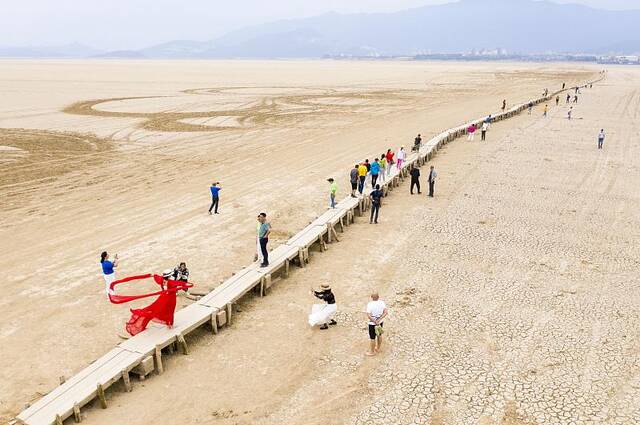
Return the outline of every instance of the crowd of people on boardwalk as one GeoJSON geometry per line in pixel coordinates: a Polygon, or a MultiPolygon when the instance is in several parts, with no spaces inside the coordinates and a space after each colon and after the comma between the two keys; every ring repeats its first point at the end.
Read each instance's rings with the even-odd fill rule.
{"type": "MultiPolygon", "coordinates": [[[[113,258],[105,251],[99,256],[105,284],[105,291],[110,300],[115,303],[125,302],[150,296],[158,297],[153,303],[143,309],[131,309],[132,315],[126,326],[128,333],[134,335],[144,330],[150,321],[156,321],[172,327],[177,295],[181,291],[187,293],[192,285],[189,281],[189,271],[185,262],[180,262],[175,268],[166,270],[160,275],[151,274],[116,280],[116,272],[119,262],[117,253],[113,258]],[[118,284],[133,280],[151,278],[160,286],[160,291],[154,293],[127,297],[115,294],[114,288],[118,284]]],[[[396,152],[391,149],[371,160],[355,164],[349,173],[350,197],[367,197],[371,205],[369,224],[378,224],[383,201],[385,195],[381,187],[390,177],[394,167],[398,170],[402,169],[407,159],[406,149],[402,145],[396,152]],[[369,185],[372,190],[366,195],[365,190],[369,185]]],[[[310,293],[324,304],[314,304],[308,317],[309,326],[318,326],[323,331],[336,324],[335,316],[337,312],[336,297],[329,284],[322,284],[318,290],[312,289],[310,293]]],[[[379,352],[382,342],[384,320],[388,314],[388,309],[375,291],[365,309],[368,333],[371,343],[366,355],[373,355],[379,352]]],[[[268,244],[272,229],[265,212],[257,215],[256,232],[256,250],[255,259],[262,268],[270,266],[268,244]]],[[[481,131],[481,140],[484,141],[493,119],[490,114],[479,127],[475,122],[466,128],[467,140],[474,141],[476,132],[481,131]]],[[[210,185],[211,204],[208,211],[210,215],[219,214],[221,184],[217,181],[210,185]]],[[[410,195],[422,194],[420,168],[413,166],[409,170],[410,180],[410,195]]],[[[332,177],[327,180],[329,185],[329,207],[335,209],[337,205],[338,187],[336,180],[332,177]]],[[[435,187],[438,175],[434,166],[430,166],[427,179],[429,197],[434,197],[435,187]]],[[[422,145],[422,137],[420,133],[415,137],[411,152],[418,152],[422,145]]],[[[579,88],[575,88],[574,96],[567,92],[566,103],[578,103],[579,88]]],[[[598,149],[603,149],[605,138],[605,132],[603,128],[598,135],[598,149]]],[[[545,104],[542,117],[547,117],[549,113],[549,105],[545,104]]],[[[572,119],[573,105],[567,111],[568,120],[572,119]]],[[[529,115],[533,111],[534,103],[530,101],[528,105],[529,115]]],[[[502,110],[506,111],[507,103],[506,98],[502,103],[502,110]]],[[[557,95],[555,101],[558,107],[561,97],[557,95]]],[[[544,89],[544,97],[548,97],[548,89],[544,89]]]]}

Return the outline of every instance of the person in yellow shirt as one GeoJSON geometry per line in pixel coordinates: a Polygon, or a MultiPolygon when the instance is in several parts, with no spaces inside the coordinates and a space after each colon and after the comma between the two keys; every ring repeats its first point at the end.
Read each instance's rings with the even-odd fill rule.
{"type": "Polygon", "coordinates": [[[330,185],[330,205],[332,209],[335,209],[336,205],[336,199],[337,189],[338,191],[337,185],[334,179],[329,177],[328,181],[330,185]]]}
{"type": "Polygon", "coordinates": [[[364,163],[363,163],[358,166],[359,185],[358,190],[361,195],[362,195],[364,190],[366,179],[368,173],[368,169],[364,163]]]}

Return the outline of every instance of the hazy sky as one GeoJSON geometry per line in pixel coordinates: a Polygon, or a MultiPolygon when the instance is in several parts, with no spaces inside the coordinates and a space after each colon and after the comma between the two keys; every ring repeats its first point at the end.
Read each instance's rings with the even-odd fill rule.
{"type": "MultiPolygon", "coordinates": [[[[363,12],[394,11],[429,4],[447,3],[452,0],[20,0],[16,1],[4,1],[0,13],[0,46],[55,45],[78,42],[102,49],[130,49],[144,47],[161,42],[178,39],[210,40],[230,30],[278,19],[310,16],[329,11],[348,12],[363,12]]],[[[612,9],[640,9],[640,0],[553,0],[564,3],[580,3],[596,7],[612,9]]]]}

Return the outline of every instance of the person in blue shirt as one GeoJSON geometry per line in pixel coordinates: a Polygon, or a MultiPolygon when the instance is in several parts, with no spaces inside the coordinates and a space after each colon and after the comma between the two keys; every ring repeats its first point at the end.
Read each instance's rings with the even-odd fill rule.
{"type": "Polygon", "coordinates": [[[213,209],[215,214],[220,214],[218,213],[219,199],[219,193],[221,189],[221,187],[219,187],[220,183],[218,182],[213,182],[210,188],[211,193],[212,201],[211,205],[209,209],[209,214],[211,215],[213,209]]]}
{"type": "Polygon", "coordinates": [[[267,221],[267,215],[264,213],[260,213],[258,217],[258,222],[259,224],[258,229],[258,233],[259,243],[263,259],[260,267],[265,267],[269,266],[267,245],[269,240],[269,236],[271,232],[271,225],[267,221]]]}
{"type": "Polygon", "coordinates": [[[378,178],[380,173],[380,164],[378,158],[375,158],[374,162],[372,164],[371,162],[370,171],[372,180],[372,187],[375,187],[378,178]]]}
{"type": "Polygon", "coordinates": [[[100,260],[106,287],[105,285],[106,294],[108,295],[111,293],[110,284],[117,279],[115,279],[115,273],[114,269],[118,266],[118,255],[116,254],[113,261],[109,261],[109,254],[105,251],[101,253],[101,260],[100,260]]]}

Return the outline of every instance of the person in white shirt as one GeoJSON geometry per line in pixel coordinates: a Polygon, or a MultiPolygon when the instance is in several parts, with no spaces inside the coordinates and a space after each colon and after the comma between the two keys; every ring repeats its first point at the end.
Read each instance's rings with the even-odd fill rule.
{"type": "Polygon", "coordinates": [[[406,153],[404,149],[404,146],[402,146],[398,152],[396,158],[397,165],[397,169],[400,170],[406,158],[406,153]]]}
{"type": "Polygon", "coordinates": [[[372,356],[379,352],[382,344],[383,324],[384,319],[388,314],[388,310],[384,301],[380,300],[377,292],[373,292],[371,295],[371,301],[367,304],[366,311],[368,322],[368,330],[370,341],[370,349],[365,355],[372,356]]]}
{"type": "Polygon", "coordinates": [[[485,141],[486,139],[486,134],[489,126],[487,122],[483,122],[481,129],[481,141],[485,141]]]}
{"type": "Polygon", "coordinates": [[[602,128],[598,136],[598,149],[602,149],[605,138],[605,132],[602,128]]]}

